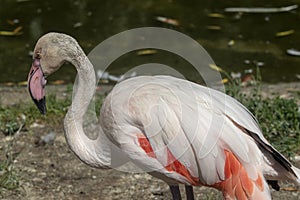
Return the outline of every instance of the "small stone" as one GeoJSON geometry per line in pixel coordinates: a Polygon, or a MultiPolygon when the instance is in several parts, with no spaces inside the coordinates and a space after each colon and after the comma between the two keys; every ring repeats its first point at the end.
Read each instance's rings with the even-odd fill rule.
{"type": "Polygon", "coordinates": [[[57,192],[59,192],[61,190],[61,186],[59,186],[54,190],[57,192]]]}
{"type": "Polygon", "coordinates": [[[47,173],[43,172],[41,172],[36,175],[40,176],[45,177],[47,176],[47,173]]]}
{"type": "Polygon", "coordinates": [[[31,180],[34,182],[42,182],[44,181],[40,178],[38,178],[36,177],[31,180]]]}

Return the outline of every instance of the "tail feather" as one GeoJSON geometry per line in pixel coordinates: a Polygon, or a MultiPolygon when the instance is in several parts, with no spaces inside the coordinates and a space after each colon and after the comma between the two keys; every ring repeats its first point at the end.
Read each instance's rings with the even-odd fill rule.
{"type": "Polygon", "coordinates": [[[294,166],[280,153],[273,147],[269,144],[265,143],[257,134],[250,131],[246,129],[247,134],[252,137],[266,158],[270,161],[271,161],[269,164],[272,169],[273,167],[273,169],[277,175],[273,177],[275,181],[276,180],[284,179],[294,181],[299,184],[300,184],[300,169],[299,169],[294,166]]]}
{"type": "Polygon", "coordinates": [[[300,185],[300,169],[295,167],[296,166],[293,166],[291,167],[295,174],[296,174],[295,181],[297,183],[300,185]]]}
{"type": "Polygon", "coordinates": [[[271,145],[266,143],[261,139],[259,135],[246,129],[248,135],[252,137],[258,146],[261,151],[268,154],[286,170],[290,173],[296,175],[292,169],[291,170],[292,165],[287,159],[272,146],[271,145]]]}

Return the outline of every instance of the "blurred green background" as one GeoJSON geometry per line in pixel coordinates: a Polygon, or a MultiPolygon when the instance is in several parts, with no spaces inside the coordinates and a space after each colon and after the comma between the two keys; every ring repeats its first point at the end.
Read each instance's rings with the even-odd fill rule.
{"type": "MultiPolygon", "coordinates": [[[[52,31],[63,32],[74,36],[79,42],[87,53],[104,40],[113,35],[126,30],[139,27],[152,26],[169,28],[186,34],[196,40],[210,53],[216,64],[229,72],[241,72],[243,76],[250,69],[254,70],[259,66],[264,81],[269,83],[299,81],[300,67],[300,57],[288,55],[286,51],[294,48],[300,50],[300,7],[289,12],[273,13],[228,13],[223,10],[229,7],[279,7],[300,4],[299,0],[284,1],[280,0],[247,0],[243,1],[233,0],[228,1],[204,0],[151,0],[147,1],[129,0],[42,0],[0,0],[0,31],[13,31],[17,35],[10,36],[5,32],[0,37],[0,83],[25,81],[31,62],[31,53],[38,38],[45,33],[52,31]],[[167,23],[156,19],[161,16],[172,19],[174,23],[167,23]],[[283,32],[283,36],[279,35],[283,32]]],[[[152,55],[140,56],[135,53],[130,53],[116,60],[108,70],[118,76],[137,64],[152,62],[162,62],[170,66],[180,67],[191,81],[195,78],[188,63],[174,55],[159,51],[152,55]]],[[[70,67],[63,67],[60,72],[55,74],[50,80],[59,79],[67,83],[73,81],[76,71],[70,67]]]]}

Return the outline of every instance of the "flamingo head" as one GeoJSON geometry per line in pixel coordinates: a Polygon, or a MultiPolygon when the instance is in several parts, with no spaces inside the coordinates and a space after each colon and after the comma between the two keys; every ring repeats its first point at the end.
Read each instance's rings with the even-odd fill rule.
{"type": "Polygon", "coordinates": [[[72,57],[70,49],[75,46],[76,41],[71,37],[67,35],[59,33],[48,33],[40,38],[37,43],[34,50],[33,56],[33,60],[31,68],[28,77],[28,89],[31,97],[41,113],[45,115],[46,111],[45,88],[46,82],[46,77],[51,74],[58,70],[66,61],[72,62],[72,59],[69,58],[72,57]]]}

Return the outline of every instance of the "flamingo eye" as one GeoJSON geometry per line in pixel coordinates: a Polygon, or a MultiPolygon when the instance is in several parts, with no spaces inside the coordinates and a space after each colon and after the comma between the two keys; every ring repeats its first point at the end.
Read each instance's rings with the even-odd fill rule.
{"type": "Polygon", "coordinates": [[[41,56],[40,52],[37,52],[35,58],[40,59],[41,57],[41,56]]]}

